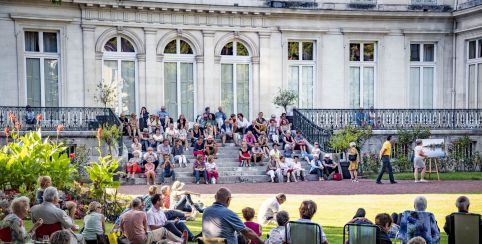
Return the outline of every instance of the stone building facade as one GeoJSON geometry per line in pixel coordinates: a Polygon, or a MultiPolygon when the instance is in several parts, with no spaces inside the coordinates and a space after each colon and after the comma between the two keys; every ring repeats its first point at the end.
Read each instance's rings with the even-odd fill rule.
{"type": "Polygon", "coordinates": [[[150,111],[156,111],[164,104],[173,117],[183,112],[191,121],[207,106],[214,107],[222,105],[228,113],[242,112],[252,118],[259,110],[269,114],[281,111],[271,103],[279,88],[291,88],[298,93],[297,107],[310,108],[468,108],[482,108],[482,6],[473,1],[441,0],[339,0],[332,1],[202,0],[63,0],[59,6],[45,0],[0,0],[0,104],[12,106],[99,106],[97,85],[101,82],[112,84],[118,95],[115,105],[117,112],[138,112],[143,105],[150,111]]]}

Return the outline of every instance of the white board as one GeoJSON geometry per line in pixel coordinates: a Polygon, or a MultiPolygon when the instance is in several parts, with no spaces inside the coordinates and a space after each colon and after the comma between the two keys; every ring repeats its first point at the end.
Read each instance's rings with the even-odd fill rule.
{"type": "Polygon", "coordinates": [[[424,153],[430,158],[443,157],[447,156],[444,150],[445,146],[444,139],[421,139],[424,153]]]}

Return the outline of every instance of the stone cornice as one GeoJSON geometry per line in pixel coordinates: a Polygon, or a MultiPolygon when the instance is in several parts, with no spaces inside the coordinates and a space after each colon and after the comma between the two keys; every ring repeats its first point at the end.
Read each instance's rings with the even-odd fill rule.
{"type": "Polygon", "coordinates": [[[10,14],[10,18],[14,20],[18,20],[37,21],[44,21],[63,22],[73,22],[74,20],[73,18],[69,18],[58,16],[50,16],[40,15],[30,14],[26,15],[18,14],[10,14]]]}

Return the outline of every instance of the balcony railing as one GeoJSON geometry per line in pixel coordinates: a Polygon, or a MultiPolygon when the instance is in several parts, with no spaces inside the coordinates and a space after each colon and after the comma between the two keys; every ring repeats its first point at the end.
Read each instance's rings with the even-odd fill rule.
{"type": "Polygon", "coordinates": [[[0,128],[4,128],[8,126],[12,129],[13,125],[9,119],[9,113],[15,115],[16,119],[21,125],[21,130],[30,130],[39,127],[44,131],[56,131],[58,125],[63,124],[65,131],[85,131],[97,129],[100,125],[107,124],[111,125],[114,124],[121,125],[120,121],[110,108],[86,107],[31,107],[30,112],[24,107],[18,107],[0,106],[0,128]],[[28,120],[28,118],[36,118],[39,113],[43,116],[40,122],[28,120]]]}
{"type": "Polygon", "coordinates": [[[318,127],[326,130],[329,129],[335,130],[349,126],[361,126],[370,125],[374,129],[391,130],[417,128],[444,129],[456,130],[467,129],[471,130],[476,129],[482,129],[482,109],[378,109],[370,110],[348,109],[296,109],[295,112],[300,114],[318,127]]]}
{"type": "Polygon", "coordinates": [[[457,9],[460,10],[469,8],[474,7],[480,5],[482,5],[482,0],[468,0],[464,2],[459,4],[457,9]]]}

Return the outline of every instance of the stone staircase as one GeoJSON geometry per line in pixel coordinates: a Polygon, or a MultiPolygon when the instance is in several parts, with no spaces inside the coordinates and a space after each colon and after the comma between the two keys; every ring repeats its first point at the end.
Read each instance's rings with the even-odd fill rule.
{"type": "MultiPolygon", "coordinates": [[[[215,161],[218,168],[219,177],[217,183],[223,184],[248,182],[246,183],[266,182],[270,182],[270,177],[266,175],[266,170],[267,160],[263,161],[264,166],[239,167],[239,162],[238,157],[239,147],[237,147],[232,143],[226,143],[224,147],[220,145],[220,140],[216,138],[219,148],[217,158],[215,161]]],[[[192,167],[195,159],[192,153],[192,148],[188,148],[190,149],[184,153],[189,162],[187,166],[181,169],[177,163],[175,169],[176,175],[176,179],[187,184],[195,183],[195,178],[193,175],[193,171],[192,167]]],[[[125,178],[120,179],[122,184],[134,184],[138,185],[147,184],[146,180],[142,174],[137,174],[134,181],[126,182],[125,178]]],[[[305,173],[306,175],[305,180],[317,180],[317,176],[307,174],[310,168],[309,163],[303,160],[301,165],[306,169],[305,173]]],[[[159,183],[159,178],[160,167],[157,171],[156,183],[159,183]]],[[[130,149],[130,140],[124,140],[128,149],[130,149]]],[[[171,178],[166,178],[163,183],[172,183],[171,178]]],[[[201,177],[200,184],[204,183],[203,177],[201,177]]]]}

